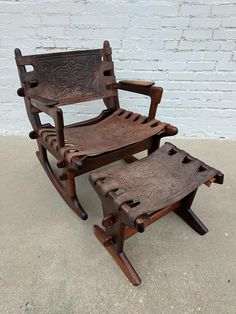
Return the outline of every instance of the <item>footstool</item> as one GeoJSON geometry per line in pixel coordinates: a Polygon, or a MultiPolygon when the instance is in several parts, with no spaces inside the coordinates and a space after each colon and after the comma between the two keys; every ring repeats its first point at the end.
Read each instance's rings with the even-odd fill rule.
{"type": "Polygon", "coordinates": [[[102,221],[103,229],[94,224],[94,233],[98,239],[115,260],[121,269],[133,285],[139,285],[141,280],[123,251],[124,241],[133,235],[137,232],[143,232],[147,226],[151,224],[163,216],[173,211],[177,214],[199,234],[204,235],[208,230],[190,208],[198,188],[203,184],[210,186],[212,182],[223,184],[223,174],[219,171],[207,165],[200,160],[179,149],[171,143],[165,143],[162,147],[143,159],[126,164],[96,173],[91,173],[89,178],[91,183],[101,199],[104,217],[102,221]]]}

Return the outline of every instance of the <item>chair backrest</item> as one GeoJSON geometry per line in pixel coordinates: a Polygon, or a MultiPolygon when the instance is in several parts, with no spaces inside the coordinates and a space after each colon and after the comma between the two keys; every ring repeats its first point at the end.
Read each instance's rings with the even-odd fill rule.
{"type": "Polygon", "coordinates": [[[111,85],[116,82],[113,64],[111,57],[111,49],[108,42],[105,40],[103,49],[85,50],[65,52],[32,55],[22,56],[20,49],[15,49],[15,57],[22,86],[24,90],[25,97],[33,97],[40,96],[45,98],[58,100],[60,105],[70,104],[75,103],[98,99],[104,99],[113,97],[117,95],[117,91],[111,88],[111,85]],[[34,70],[27,72],[27,65],[31,65],[34,70]]]}

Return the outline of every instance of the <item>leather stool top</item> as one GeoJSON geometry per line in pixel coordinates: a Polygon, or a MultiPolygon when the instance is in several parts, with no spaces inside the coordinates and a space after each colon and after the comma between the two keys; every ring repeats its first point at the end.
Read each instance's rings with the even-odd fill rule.
{"type": "Polygon", "coordinates": [[[90,181],[94,186],[98,181],[100,182],[98,192],[103,197],[108,197],[109,193],[114,191],[115,196],[113,200],[118,209],[124,204],[129,206],[128,216],[129,224],[132,226],[137,218],[145,214],[150,214],[168,206],[180,200],[196,189],[201,185],[207,182],[223,183],[223,174],[219,171],[211,167],[200,160],[190,155],[186,152],[167,142],[160,148],[148,156],[140,160],[134,162],[130,164],[126,164],[113,168],[99,172],[89,174],[90,181]]]}

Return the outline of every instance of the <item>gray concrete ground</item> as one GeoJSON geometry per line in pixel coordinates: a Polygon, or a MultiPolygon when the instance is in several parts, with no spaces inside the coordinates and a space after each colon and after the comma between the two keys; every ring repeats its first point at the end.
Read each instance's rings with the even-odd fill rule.
{"type": "Polygon", "coordinates": [[[86,313],[208,313],[236,313],[236,214],[235,206],[236,198],[235,186],[236,182],[236,141],[186,140],[174,139],[174,143],[226,173],[224,186],[213,184],[209,190],[205,185],[199,191],[192,207],[211,231],[203,237],[198,235],[173,213],[166,216],[148,228],[143,234],[132,237],[126,244],[126,252],[142,279],[142,284],[138,287],[132,286],[94,236],[92,229],[94,223],[101,224],[101,206],[97,196],[90,186],[87,174],[79,178],[81,202],[88,211],[89,217],[88,221],[81,221],[67,206],[60,197],[45,174],[35,155],[36,143],[24,137],[1,136],[0,142],[1,177],[0,182],[0,314],[35,313],[58,313],[63,314],[86,313]]]}

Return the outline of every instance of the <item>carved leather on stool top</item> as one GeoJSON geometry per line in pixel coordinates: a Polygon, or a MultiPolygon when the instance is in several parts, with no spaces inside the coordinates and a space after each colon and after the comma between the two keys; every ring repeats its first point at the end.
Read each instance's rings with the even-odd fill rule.
{"type": "Polygon", "coordinates": [[[207,165],[200,160],[191,156],[186,152],[179,149],[171,143],[167,143],[147,157],[128,165],[123,165],[96,173],[90,173],[90,182],[95,185],[98,180],[103,180],[107,178],[106,182],[102,183],[99,188],[99,193],[105,198],[110,192],[122,189],[124,192],[114,197],[113,201],[118,211],[122,204],[136,203],[137,205],[130,208],[128,212],[128,222],[130,225],[134,224],[137,218],[145,214],[150,214],[170,205],[182,199],[187,195],[212,178],[216,178],[216,182],[223,181],[223,174],[219,171],[207,165]]]}

